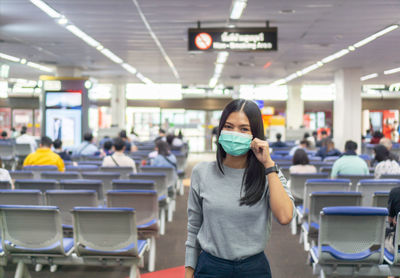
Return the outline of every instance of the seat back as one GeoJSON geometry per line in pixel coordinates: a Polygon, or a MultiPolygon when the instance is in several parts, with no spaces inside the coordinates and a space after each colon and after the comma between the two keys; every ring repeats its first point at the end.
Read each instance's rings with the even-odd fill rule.
{"type": "Polygon", "coordinates": [[[311,179],[321,179],[328,178],[328,174],[326,173],[316,173],[312,174],[290,174],[290,184],[291,188],[290,188],[293,195],[297,200],[303,200],[304,194],[304,189],[306,180],[311,179]]]}
{"type": "Polygon", "coordinates": [[[32,253],[31,249],[35,249],[34,253],[55,254],[66,255],[63,246],[63,233],[61,223],[61,218],[57,207],[39,206],[28,206],[6,205],[1,205],[0,209],[2,228],[2,232],[3,246],[9,254],[24,253],[32,253]]]}
{"type": "Polygon", "coordinates": [[[368,264],[381,264],[383,260],[383,251],[385,222],[388,212],[386,208],[360,207],[326,207],[321,211],[318,244],[319,263],[322,264],[357,263],[368,264]],[[350,258],[348,262],[340,256],[350,258]]]}
{"type": "Polygon", "coordinates": [[[87,165],[93,165],[99,167],[102,165],[102,161],[90,160],[86,160],[82,161],[78,161],[78,165],[80,166],[87,165]]]}
{"type": "Polygon", "coordinates": [[[374,192],[385,191],[389,191],[393,188],[399,186],[400,186],[400,180],[392,179],[371,179],[367,180],[360,180],[357,186],[357,191],[362,193],[363,197],[362,204],[362,206],[372,206],[372,198],[374,192]]]}
{"type": "Polygon", "coordinates": [[[20,190],[2,189],[4,190],[0,190],[0,205],[28,205],[39,206],[43,205],[42,192],[39,190],[20,190]]]}
{"type": "Polygon", "coordinates": [[[322,173],[327,173],[329,176],[332,170],[332,166],[322,166],[324,167],[320,167],[319,171],[322,173]]]}
{"type": "Polygon", "coordinates": [[[131,167],[108,167],[102,166],[101,168],[100,166],[100,171],[103,172],[115,172],[120,173],[120,178],[123,179],[128,179],[129,175],[133,173],[133,168],[131,167]]]}
{"type": "Polygon", "coordinates": [[[310,195],[312,192],[316,192],[341,191],[349,191],[350,187],[350,180],[344,179],[308,179],[310,180],[306,180],[304,189],[303,202],[303,207],[309,209],[310,209],[309,201],[310,195]]]}
{"type": "Polygon", "coordinates": [[[394,175],[385,174],[381,176],[380,179],[400,179],[400,174],[394,175]]]}
{"type": "Polygon", "coordinates": [[[34,177],[34,175],[32,171],[22,170],[14,170],[16,171],[11,171],[9,172],[11,177],[13,180],[20,179],[33,179],[34,177]]]}
{"type": "Polygon", "coordinates": [[[131,179],[138,180],[151,180],[155,182],[155,185],[158,196],[166,195],[167,193],[167,174],[166,174],[162,172],[140,172],[142,173],[132,174],[128,177],[131,179]]]}
{"type": "Polygon", "coordinates": [[[113,190],[155,190],[155,182],[152,180],[113,180],[113,190]]]}
{"type": "Polygon", "coordinates": [[[52,165],[47,165],[45,166],[27,166],[23,167],[23,170],[30,171],[32,171],[34,176],[34,179],[40,179],[40,173],[46,171],[46,172],[53,171],[58,171],[58,169],[56,166],[52,165]]]}
{"type": "MultiPolygon", "coordinates": [[[[99,208],[77,207],[72,210],[74,225],[74,251],[80,256],[93,255],[93,251],[87,249],[89,248],[96,251],[95,253],[109,252],[122,249],[126,249],[125,254],[132,256],[138,256],[137,241],[137,230],[136,225],[135,210],[131,208],[99,208]]],[[[108,253],[109,257],[113,255],[108,253]]]]}
{"type": "Polygon", "coordinates": [[[389,195],[389,191],[378,191],[380,192],[375,192],[373,193],[372,202],[372,206],[377,207],[383,207],[387,208],[388,206],[389,195]]]}
{"type": "Polygon", "coordinates": [[[11,189],[11,183],[8,181],[0,181],[0,189],[11,189]]]}
{"type": "Polygon", "coordinates": [[[151,222],[157,223],[158,217],[158,198],[156,190],[114,190],[107,193],[107,207],[125,207],[134,208],[136,211],[136,223],[138,227],[145,225],[151,222]]]}
{"type": "Polygon", "coordinates": [[[35,189],[43,191],[41,192],[43,193],[47,190],[53,190],[58,189],[58,184],[56,180],[46,180],[34,179],[30,180],[26,179],[27,180],[15,180],[14,185],[15,185],[15,189],[35,189]]]}
{"type": "Polygon", "coordinates": [[[12,142],[0,142],[0,157],[13,157],[14,155],[14,144],[13,146],[12,142]]]}
{"type": "Polygon", "coordinates": [[[173,166],[169,167],[165,167],[147,166],[140,166],[141,172],[162,172],[166,174],[167,176],[167,187],[173,186],[176,183],[177,177],[176,169],[173,166]]]}
{"type": "Polygon", "coordinates": [[[374,175],[341,175],[339,174],[337,178],[344,179],[349,179],[351,182],[351,191],[356,191],[358,182],[363,179],[374,179],[374,175]]]}
{"type": "Polygon", "coordinates": [[[112,181],[120,178],[120,173],[116,172],[82,172],[81,175],[83,179],[90,179],[101,180],[103,184],[103,190],[104,196],[107,191],[112,189],[112,181]]]}
{"type": "Polygon", "coordinates": [[[30,144],[20,144],[16,143],[14,147],[15,147],[15,155],[23,157],[28,155],[32,152],[30,144]]]}
{"type": "Polygon", "coordinates": [[[360,206],[361,204],[362,196],[360,192],[336,191],[327,191],[325,192],[314,192],[310,193],[309,202],[309,212],[308,221],[309,227],[312,227],[311,223],[315,223],[318,224],[321,210],[325,207],[348,206],[360,206]]]}
{"type": "Polygon", "coordinates": [[[333,164],[339,157],[340,156],[328,156],[324,158],[323,161],[327,163],[333,164]]]}
{"type": "Polygon", "coordinates": [[[73,171],[71,172],[80,172],[78,173],[87,172],[98,172],[99,170],[99,166],[95,165],[81,165],[77,166],[69,165],[65,167],[67,172],[73,171]]]}
{"type": "MultiPolygon", "coordinates": [[[[325,162],[318,160],[320,161],[310,161],[310,165],[312,165],[316,167],[318,173],[319,171],[320,173],[320,169],[323,167],[329,166],[330,165],[325,162]]],[[[319,156],[318,158],[320,158],[319,156]]]]}
{"type": "Polygon", "coordinates": [[[74,190],[72,191],[79,190],[92,190],[97,192],[98,201],[99,201],[102,205],[104,201],[103,188],[103,182],[100,180],[94,180],[81,179],[77,180],[61,180],[60,183],[60,189],[63,190],[74,190]]]}
{"type": "Polygon", "coordinates": [[[177,166],[178,170],[185,170],[186,163],[187,161],[187,157],[183,154],[176,154],[175,156],[177,160],[177,166]]]}
{"type": "Polygon", "coordinates": [[[56,206],[59,208],[61,216],[63,226],[72,228],[73,222],[71,211],[74,207],[82,206],[89,207],[98,207],[98,201],[97,192],[94,190],[50,190],[45,192],[46,205],[51,206],[56,206]]]}
{"type": "Polygon", "coordinates": [[[40,174],[42,179],[53,179],[58,181],[62,180],[71,179],[79,179],[80,177],[80,176],[79,172],[57,172],[53,171],[47,172],[41,172],[41,174],[40,174]]]}

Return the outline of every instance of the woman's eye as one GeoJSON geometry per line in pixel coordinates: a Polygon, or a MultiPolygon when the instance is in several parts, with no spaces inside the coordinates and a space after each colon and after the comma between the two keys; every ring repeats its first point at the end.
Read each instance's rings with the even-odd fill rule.
{"type": "Polygon", "coordinates": [[[232,126],[226,125],[224,125],[224,128],[230,129],[231,127],[232,126]]]}
{"type": "Polygon", "coordinates": [[[250,130],[247,128],[242,128],[241,130],[246,132],[250,130]]]}

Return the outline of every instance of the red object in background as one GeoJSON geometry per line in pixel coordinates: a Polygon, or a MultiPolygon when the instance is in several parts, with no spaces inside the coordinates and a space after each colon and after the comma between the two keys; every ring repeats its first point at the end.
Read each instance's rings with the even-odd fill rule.
{"type": "Polygon", "coordinates": [[[143,166],[147,165],[147,161],[143,159],[141,162],[142,167],[143,166]]]}

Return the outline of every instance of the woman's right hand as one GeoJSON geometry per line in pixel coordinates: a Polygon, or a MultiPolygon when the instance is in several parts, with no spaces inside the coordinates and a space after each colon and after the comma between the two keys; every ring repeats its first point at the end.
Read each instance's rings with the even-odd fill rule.
{"type": "Polygon", "coordinates": [[[194,276],[194,269],[190,267],[186,267],[185,270],[185,278],[193,278],[194,276]]]}

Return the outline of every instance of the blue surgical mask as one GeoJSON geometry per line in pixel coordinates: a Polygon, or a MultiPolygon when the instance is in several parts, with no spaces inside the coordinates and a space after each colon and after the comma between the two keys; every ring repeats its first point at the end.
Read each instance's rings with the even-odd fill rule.
{"type": "Polygon", "coordinates": [[[225,152],[233,156],[238,156],[242,155],[246,153],[250,150],[250,145],[252,141],[252,135],[248,134],[222,130],[218,140],[225,152]]]}

